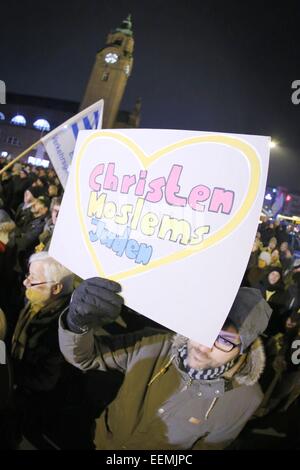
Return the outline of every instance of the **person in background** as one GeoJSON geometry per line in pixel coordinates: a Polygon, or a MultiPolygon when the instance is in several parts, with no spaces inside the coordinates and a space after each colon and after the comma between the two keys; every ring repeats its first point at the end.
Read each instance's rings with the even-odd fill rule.
{"type": "Polygon", "coordinates": [[[269,241],[267,246],[264,246],[262,250],[263,251],[269,252],[271,254],[274,249],[276,249],[277,245],[277,241],[276,237],[272,237],[269,241]]]}
{"type": "Polygon", "coordinates": [[[73,288],[73,274],[58,262],[49,256],[46,251],[30,256],[29,265],[29,271],[24,280],[25,292],[27,302],[20,314],[13,334],[11,352],[15,373],[15,382],[19,391],[30,392],[48,391],[53,388],[58,381],[62,359],[58,344],[57,327],[58,317],[70,302],[70,298],[73,288]]]}
{"type": "Polygon", "coordinates": [[[294,259],[291,251],[289,248],[288,243],[285,241],[281,243],[280,248],[280,260],[284,271],[287,271],[292,267],[294,259]]]}
{"type": "Polygon", "coordinates": [[[19,205],[16,211],[14,219],[18,228],[25,226],[32,220],[33,216],[32,211],[31,213],[31,208],[36,198],[42,195],[43,191],[39,188],[30,186],[24,193],[24,202],[19,205]]]}
{"type": "Polygon", "coordinates": [[[47,251],[49,248],[52,236],[57,219],[59,212],[62,198],[58,197],[53,197],[51,203],[50,208],[50,212],[51,216],[46,222],[43,231],[39,236],[40,243],[35,247],[35,252],[43,251],[47,251]]]}
{"type": "Polygon", "coordinates": [[[13,168],[13,189],[12,200],[8,203],[10,204],[10,208],[15,212],[20,204],[22,203],[24,197],[24,193],[27,188],[31,186],[31,180],[26,170],[21,166],[21,168],[18,167],[18,171],[14,171],[16,165],[18,165],[19,164],[15,164],[13,168]]]}
{"type": "Polygon", "coordinates": [[[46,196],[40,196],[36,198],[31,208],[33,219],[27,224],[21,228],[16,237],[17,255],[17,262],[20,264],[15,268],[20,272],[25,272],[27,263],[29,257],[34,251],[35,246],[37,245],[39,240],[38,237],[42,232],[45,224],[49,209],[50,201],[46,196]]]}
{"type": "Polygon", "coordinates": [[[247,282],[249,287],[258,288],[260,288],[260,283],[262,280],[266,272],[266,268],[270,265],[271,261],[271,256],[269,252],[265,251],[264,251],[260,253],[258,257],[258,261],[257,265],[253,265],[251,269],[249,269],[249,270],[246,277],[247,277],[247,282]]]}
{"type": "Polygon", "coordinates": [[[281,266],[279,250],[278,249],[274,249],[271,253],[271,261],[270,265],[273,267],[283,267],[281,266]]]}
{"type": "Polygon", "coordinates": [[[286,411],[289,407],[300,395],[300,311],[293,314],[287,318],[283,332],[277,334],[271,337],[267,345],[267,354],[268,360],[272,367],[276,385],[266,401],[258,411],[258,416],[263,416],[274,410],[280,405],[282,411],[286,411]]]}
{"type": "Polygon", "coordinates": [[[58,195],[58,187],[54,184],[50,184],[48,188],[48,195],[50,198],[57,197],[58,195]]]}

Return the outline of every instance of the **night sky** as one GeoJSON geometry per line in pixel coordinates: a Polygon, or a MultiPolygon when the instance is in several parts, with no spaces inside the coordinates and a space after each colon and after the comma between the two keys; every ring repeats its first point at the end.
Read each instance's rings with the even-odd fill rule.
{"type": "Polygon", "coordinates": [[[291,102],[291,83],[300,78],[300,2],[290,0],[277,5],[273,2],[196,0],[192,1],[147,0],[125,1],[118,0],[30,1],[11,0],[1,3],[0,54],[0,79],[4,80],[9,91],[24,94],[80,101],[97,51],[104,47],[107,33],[120,25],[123,19],[131,12],[135,40],[134,65],[121,109],[132,109],[137,97],[142,97],[142,114],[141,127],[160,128],[173,128],[271,135],[280,145],[271,152],[269,184],[286,186],[291,190],[300,190],[300,106],[291,102]]]}

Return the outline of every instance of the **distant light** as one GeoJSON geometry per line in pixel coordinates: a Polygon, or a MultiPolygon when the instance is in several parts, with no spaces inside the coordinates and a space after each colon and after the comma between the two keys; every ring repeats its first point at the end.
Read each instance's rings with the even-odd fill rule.
{"type": "Polygon", "coordinates": [[[272,200],[272,195],[271,194],[267,194],[265,197],[266,200],[272,200]]]}
{"type": "Polygon", "coordinates": [[[50,163],[49,160],[38,158],[31,156],[29,156],[27,162],[35,166],[42,166],[46,168],[48,168],[50,163]]]}
{"type": "Polygon", "coordinates": [[[33,126],[37,129],[41,131],[50,131],[50,126],[49,122],[45,119],[39,118],[41,119],[38,119],[34,122],[33,126]]]}
{"type": "Polygon", "coordinates": [[[274,187],[272,191],[274,192],[272,193],[274,193],[278,192],[277,191],[274,187]]]}
{"type": "Polygon", "coordinates": [[[26,120],[24,116],[22,115],[17,115],[13,117],[10,122],[15,125],[26,126],[26,120]]]}
{"type": "Polygon", "coordinates": [[[278,145],[277,144],[275,141],[271,141],[269,145],[271,149],[272,148],[274,148],[278,145]]]}
{"type": "Polygon", "coordinates": [[[5,120],[5,116],[1,111],[0,114],[0,120],[5,120]]]}
{"type": "Polygon", "coordinates": [[[68,125],[64,125],[63,128],[66,129],[68,128],[68,125]]]}
{"type": "Polygon", "coordinates": [[[1,157],[7,157],[8,156],[8,152],[6,151],[2,151],[1,153],[1,157]]]}
{"type": "Polygon", "coordinates": [[[292,196],[291,195],[287,195],[286,198],[286,202],[290,202],[292,200],[292,196]]]}

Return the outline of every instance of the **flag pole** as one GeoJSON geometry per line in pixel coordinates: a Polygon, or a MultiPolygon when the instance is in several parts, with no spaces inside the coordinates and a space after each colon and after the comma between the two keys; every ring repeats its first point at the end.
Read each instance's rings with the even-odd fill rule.
{"type": "Polygon", "coordinates": [[[0,170],[0,175],[4,172],[25,155],[31,151],[34,147],[41,143],[41,139],[37,140],[39,141],[34,142],[31,146],[26,149],[14,159],[2,168],[2,170],[0,170]]]}

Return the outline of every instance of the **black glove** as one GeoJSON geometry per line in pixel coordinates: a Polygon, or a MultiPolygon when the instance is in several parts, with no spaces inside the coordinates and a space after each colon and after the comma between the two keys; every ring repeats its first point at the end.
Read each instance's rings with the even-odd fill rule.
{"type": "Polygon", "coordinates": [[[121,291],[121,287],[118,283],[102,278],[95,277],[83,281],[74,291],[71,300],[66,320],[69,329],[77,334],[85,332],[89,329],[99,327],[114,322],[119,315],[123,304],[123,298],[117,293],[121,291]]]}

